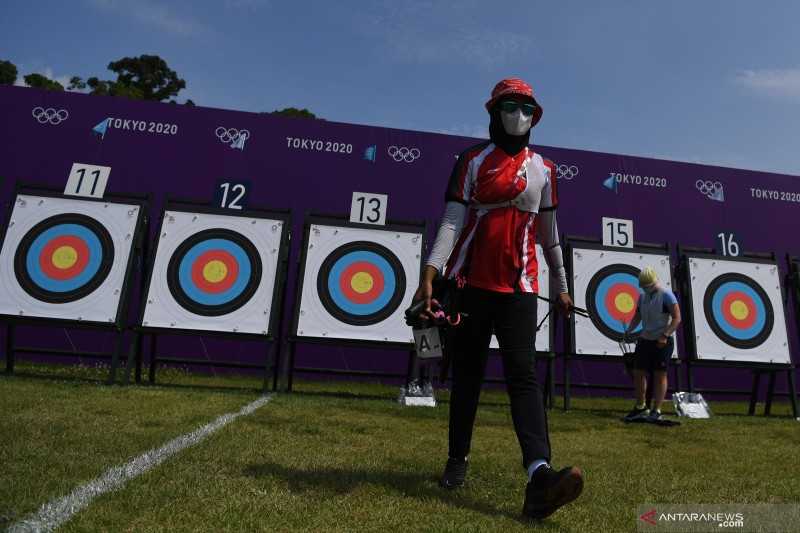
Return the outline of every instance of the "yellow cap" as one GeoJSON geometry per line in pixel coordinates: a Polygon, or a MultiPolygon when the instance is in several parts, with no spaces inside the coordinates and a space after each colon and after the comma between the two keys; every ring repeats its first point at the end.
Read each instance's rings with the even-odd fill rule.
{"type": "Polygon", "coordinates": [[[655,270],[651,267],[647,266],[640,272],[639,277],[639,282],[641,286],[648,286],[653,284],[658,281],[658,276],[655,270]]]}

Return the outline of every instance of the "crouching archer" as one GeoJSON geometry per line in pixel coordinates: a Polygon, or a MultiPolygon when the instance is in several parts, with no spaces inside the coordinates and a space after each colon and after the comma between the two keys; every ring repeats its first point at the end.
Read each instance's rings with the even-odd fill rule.
{"type": "Polygon", "coordinates": [[[529,148],[530,133],[543,114],[530,86],[518,78],[498,82],[485,106],[490,116],[490,140],[465,151],[459,157],[447,186],[445,212],[414,300],[423,301],[426,312],[433,318],[431,306],[434,279],[438,274],[457,283],[459,308],[464,314],[462,324],[450,334],[453,377],[449,418],[449,452],[440,485],[449,490],[465,484],[472,434],[492,333],[498,338],[510,401],[513,422],[528,480],[524,495],[523,514],[532,518],[544,518],[579,496],[583,486],[583,474],[576,466],[555,470],[550,465],[551,453],[543,395],[535,374],[535,346],[538,282],[538,267],[535,243],[540,242],[558,292],[558,307],[567,314],[574,308],[568,292],[555,216],[558,203],[556,167],[529,148]]]}

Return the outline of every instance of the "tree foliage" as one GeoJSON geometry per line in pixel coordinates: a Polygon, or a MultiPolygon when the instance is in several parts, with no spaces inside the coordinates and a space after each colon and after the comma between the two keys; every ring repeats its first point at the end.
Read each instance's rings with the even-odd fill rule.
{"type": "Polygon", "coordinates": [[[317,119],[316,115],[307,109],[306,108],[300,109],[294,107],[290,107],[279,110],[276,110],[270,113],[270,114],[294,118],[304,118],[317,119]]]}
{"type": "Polygon", "coordinates": [[[30,87],[39,88],[52,91],[64,91],[64,87],[58,82],[38,73],[33,73],[23,77],[26,84],[30,87]]]}
{"type": "Polygon", "coordinates": [[[176,96],[186,85],[185,80],[181,79],[174,70],[170,69],[165,60],[156,55],[141,55],[137,57],[126,57],[109,63],[107,68],[118,75],[116,80],[101,80],[96,77],[88,78],[85,82],[79,77],[73,77],[70,81],[70,89],[77,90],[89,89],[90,94],[100,95],[119,96],[137,100],[143,100],[164,101],[176,96]]]}
{"type": "Polygon", "coordinates": [[[5,60],[0,60],[0,85],[13,85],[17,79],[18,73],[17,67],[9,61],[5,60]]]}

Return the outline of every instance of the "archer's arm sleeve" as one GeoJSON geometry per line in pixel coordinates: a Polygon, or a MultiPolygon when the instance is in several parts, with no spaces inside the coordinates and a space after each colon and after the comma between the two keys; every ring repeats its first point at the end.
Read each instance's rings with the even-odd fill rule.
{"type": "Polygon", "coordinates": [[[463,227],[464,219],[467,209],[465,204],[455,201],[448,201],[445,207],[445,211],[440,224],[434,244],[426,264],[435,267],[440,274],[443,270],[444,265],[453,249],[463,227]]]}
{"type": "Polygon", "coordinates": [[[537,215],[539,219],[537,226],[537,240],[542,247],[546,261],[550,271],[550,275],[559,293],[563,293],[568,292],[568,288],[565,270],[564,266],[562,249],[559,240],[555,209],[542,211],[537,215]]]}

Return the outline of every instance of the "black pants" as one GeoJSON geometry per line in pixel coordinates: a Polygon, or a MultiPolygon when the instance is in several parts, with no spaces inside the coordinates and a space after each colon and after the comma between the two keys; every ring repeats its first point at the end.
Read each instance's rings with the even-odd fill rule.
{"type": "Polygon", "coordinates": [[[454,348],[452,354],[453,381],[450,406],[449,443],[449,457],[464,457],[469,454],[472,432],[487,360],[492,331],[497,335],[510,402],[514,427],[522,452],[523,467],[527,468],[533,461],[539,459],[550,460],[550,448],[543,394],[535,375],[535,338],[537,322],[537,297],[531,293],[500,293],[468,287],[463,292],[460,309],[468,315],[463,324],[453,331],[454,348]]]}

